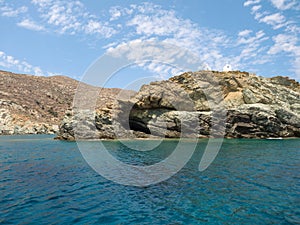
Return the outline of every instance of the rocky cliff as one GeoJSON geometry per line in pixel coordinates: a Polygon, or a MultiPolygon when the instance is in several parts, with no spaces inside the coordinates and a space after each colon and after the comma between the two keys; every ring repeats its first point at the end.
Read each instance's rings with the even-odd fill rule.
{"type": "MultiPolygon", "coordinates": [[[[140,90],[126,99],[115,96],[115,100],[109,104],[98,106],[96,110],[80,105],[75,106],[74,110],[67,112],[60,126],[58,138],[67,140],[82,139],[100,139],[161,137],[173,138],[186,137],[215,137],[242,138],[275,138],[300,137],[300,84],[294,80],[284,77],[263,78],[246,72],[235,71],[227,72],[200,71],[198,72],[188,72],[165,81],[155,82],[142,86],[140,90]]],[[[88,100],[90,96],[81,96],[88,100]]]]}
{"type": "MultiPolygon", "coordinates": [[[[78,81],[64,76],[56,76],[46,77],[17,74],[0,70],[0,135],[21,134],[50,134],[57,133],[59,129],[59,125],[64,117],[67,110],[72,107],[74,95],[78,85],[78,81]]],[[[103,107],[103,102],[110,103],[121,89],[111,89],[102,89],[101,94],[103,95],[99,97],[99,107],[103,107]]],[[[87,87],[91,88],[100,89],[90,86],[87,87]]]]}

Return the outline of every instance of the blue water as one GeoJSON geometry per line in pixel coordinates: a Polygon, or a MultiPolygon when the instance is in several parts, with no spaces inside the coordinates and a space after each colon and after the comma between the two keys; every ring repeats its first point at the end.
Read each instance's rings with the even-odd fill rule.
{"type": "MultiPolygon", "coordinates": [[[[0,224],[300,224],[300,140],[225,140],[222,148],[217,157],[207,170],[199,172],[198,167],[206,141],[200,141],[196,151],[190,161],[181,171],[171,178],[161,183],[144,188],[119,185],[102,177],[92,170],[82,157],[76,143],[55,141],[52,136],[42,135],[35,136],[8,136],[0,137],[0,224]]],[[[156,151],[145,152],[131,151],[118,142],[114,141],[105,143],[113,155],[133,163],[154,163],[169,155],[177,141],[165,141],[156,151]]],[[[145,141],[136,141],[136,145],[144,145],[145,141]]]]}

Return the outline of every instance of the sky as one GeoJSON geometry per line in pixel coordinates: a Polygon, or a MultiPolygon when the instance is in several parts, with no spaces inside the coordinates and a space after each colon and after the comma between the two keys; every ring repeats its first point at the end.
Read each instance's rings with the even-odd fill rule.
{"type": "MultiPolygon", "coordinates": [[[[199,69],[208,64],[211,69],[221,71],[224,65],[229,63],[233,70],[247,71],[261,76],[268,77],[280,75],[300,80],[300,1],[296,0],[171,0],[167,1],[157,0],[149,1],[97,0],[74,1],[62,0],[0,0],[0,24],[1,28],[0,43],[0,70],[43,76],[64,75],[80,80],[92,63],[104,54],[134,43],[146,42],[152,40],[159,42],[168,43],[191,52],[202,60],[199,69]]],[[[123,87],[125,83],[138,78],[152,75],[163,80],[180,72],[157,65],[139,65],[126,69],[113,79],[107,86],[123,87]]]]}

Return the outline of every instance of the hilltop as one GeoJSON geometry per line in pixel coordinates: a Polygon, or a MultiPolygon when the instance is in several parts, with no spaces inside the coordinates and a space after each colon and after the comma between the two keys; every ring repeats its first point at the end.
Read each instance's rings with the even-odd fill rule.
{"type": "MultiPolygon", "coordinates": [[[[64,76],[52,76],[48,77],[18,74],[4,71],[0,71],[0,84],[1,88],[0,93],[0,134],[46,134],[57,133],[61,122],[67,110],[72,107],[75,92],[79,83],[77,80],[64,76]]],[[[116,88],[105,88],[101,90],[100,99],[105,102],[110,102],[120,90],[116,88]]],[[[97,87],[88,86],[92,89],[97,87]]]]}

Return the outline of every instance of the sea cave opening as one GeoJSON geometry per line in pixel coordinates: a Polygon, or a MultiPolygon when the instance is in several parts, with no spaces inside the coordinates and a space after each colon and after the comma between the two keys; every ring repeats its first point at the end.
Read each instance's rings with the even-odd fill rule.
{"type": "Polygon", "coordinates": [[[142,132],[147,134],[151,134],[150,130],[147,126],[147,124],[146,124],[142,121],[137,120],[136,118],[134,119],[130,118],[132,119],[129,119],[129,126],[130,130],[142,132]]]}

